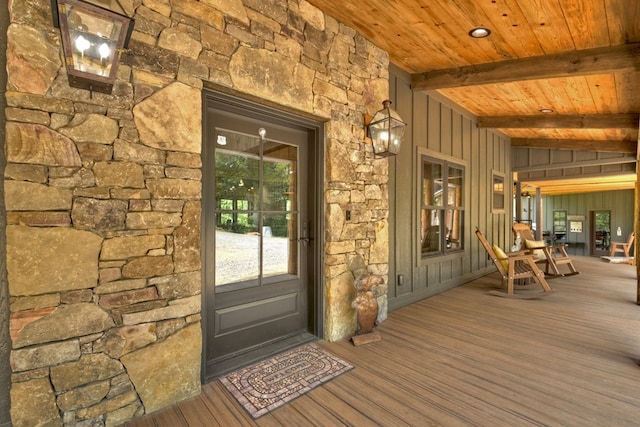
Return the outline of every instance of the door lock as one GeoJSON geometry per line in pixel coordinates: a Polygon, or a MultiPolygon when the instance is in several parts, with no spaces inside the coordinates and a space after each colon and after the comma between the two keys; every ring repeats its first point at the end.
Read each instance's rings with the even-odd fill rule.
{"type": "Polygon", "coordinates": [[[300,238],[299,237],[298,242],[302,242],[302,244],[304,247],[308,247],[312,244],[310,243],[312,239],[310,238],[300,238]]]}
{"type": "Polygon", "coordinates": [[[297,240],[302,243],[303,247],[307,247],[311,246],[311,240],[312,240],[308,235],[309,222],[305,221],[302,223],[301,232],[301,237],[297,240]]]}

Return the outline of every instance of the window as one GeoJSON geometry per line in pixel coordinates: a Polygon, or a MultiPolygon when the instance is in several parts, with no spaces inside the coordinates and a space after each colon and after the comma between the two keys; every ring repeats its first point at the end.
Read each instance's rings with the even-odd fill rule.
{"type": "Polygon", "coordinates": [[[421,189],[420,214],[421,258],[464,250],[464,207],[465,167],[452,160],[444,159],[430,155],[423,155],[420,157],[421,189]]]}
{"type": "Polygon", "coordinates": [[[497,171],[492,171],[492,213],[497,214],[505,214],[505,174],[497,171]]]}
{"type": "Polygon", "coordinates": [[[553,239],[557,241],[562,241],[565,239],[567,231],[567,211],[553,211],[553,232],[554,234],[553,239]]]}

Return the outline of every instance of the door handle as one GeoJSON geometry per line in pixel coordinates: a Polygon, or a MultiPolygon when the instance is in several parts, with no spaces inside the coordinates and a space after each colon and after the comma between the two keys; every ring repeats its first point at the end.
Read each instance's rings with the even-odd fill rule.
{"type": "Polygon", "coordinates": [[[310,243],[312,239],[310,238],[301,238],[297,239],[298,242],[302,242],[302,245],[305,247],[307,247],[311,245],[311,243],[310,243]]]}
{"type": "Polygon", "coordinates": [[[301,232],[301,236],[297,241],[302,243],[303,246],[306,247],[310,246],[312,238],[311,239],[308,235],[308,230],[309,224],[306,220],[302,223],[301,232]]]}

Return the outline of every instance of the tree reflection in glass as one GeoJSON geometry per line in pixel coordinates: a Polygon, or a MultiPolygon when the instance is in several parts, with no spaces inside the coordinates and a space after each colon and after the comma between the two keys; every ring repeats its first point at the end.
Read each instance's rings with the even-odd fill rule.
{"type": "Polygon", "coordinates": [[[297,199],[296,178],[297,148],[280,142],[259,139],[259,137],[218,129],[215,178],[216,216],[216,286],[240,282],[245,286],[258,286],[269,283],[268,279],[285,274],[297,275],[297,199]]]}

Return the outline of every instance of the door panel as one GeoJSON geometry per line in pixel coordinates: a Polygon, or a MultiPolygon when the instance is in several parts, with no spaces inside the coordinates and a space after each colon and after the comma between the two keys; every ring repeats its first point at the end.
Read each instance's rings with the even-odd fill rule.
{"type": "Polygon", "coordinates": [[[281,295],[260,301],[241,304],[225,308],[216,309],[216,328],[215,335],[219,336],[229,333],[236,332],[247,327],[270,321],[274,319],[296,314],[298,307],[298,293],[294,292],[289,294],[281,295]],[[262,311],[255,310],[257,305],[261,305],[262,311]]]}
{"type": "Polygon", "coordinates": [[[258,348],[309,332],[309,296],[313,295],[308,259],[313,256],[313,248],[306,244],[307,227],[311,222],[310,201],[315,193],[309,186],[310,156],[308,131],[262,117],[248,117],[221,107],[207,109],[206,124],[207,133],[204,150],[205,189],[203,196],[205,233],[204,240],[205,266],[206,378],[216,374],[216,364],[224,362],[226,367],[233,358],[258,348]]]}

